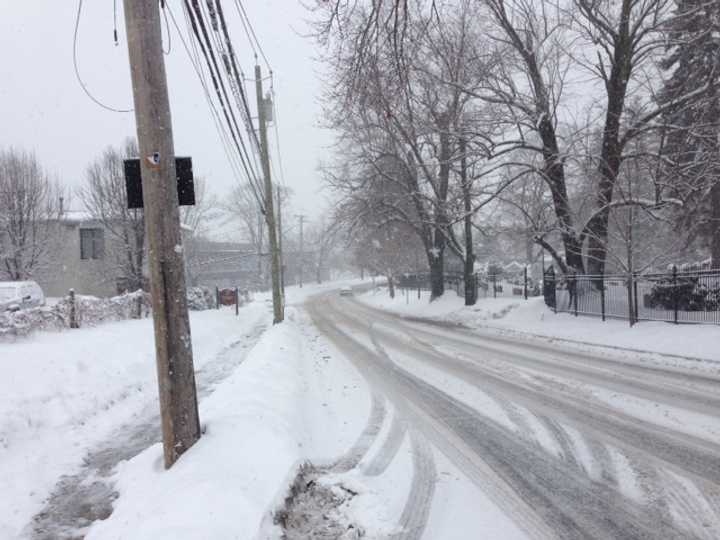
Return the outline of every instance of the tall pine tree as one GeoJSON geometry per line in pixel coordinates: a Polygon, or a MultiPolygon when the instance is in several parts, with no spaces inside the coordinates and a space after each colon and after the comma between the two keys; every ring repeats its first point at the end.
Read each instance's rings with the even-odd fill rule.
{"type": "Polygon", "coordinates": [[[667,159],[667,179],[677,194],[683,195],[687,202],[680,225],[691,231],[691,240],[700,237],[710,248],[712,268],[720,268],[720,0],[676,0],[676,8],[668,23],[667,53],[662,65],[668,75],[659,101],[666,105],[689,93],[703,89],[694,99],[679,106],[669,107],[665,115],[664,152],[667,159]]]}

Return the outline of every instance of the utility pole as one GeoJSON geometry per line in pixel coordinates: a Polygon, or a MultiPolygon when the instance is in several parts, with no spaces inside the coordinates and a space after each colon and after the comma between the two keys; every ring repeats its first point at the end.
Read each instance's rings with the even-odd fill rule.
{"type": "Polygon", "coordinates": [[[158,2],[143,0],[124,0],[124,7],[140,157],[151,291],[165,468],[170,466],[201,437],[194,373],[190,326],[189,322],[178,206],[177,184],[172,128],[161,34],[161,22],[158,2]]]}
{"type": "Polygon", "coordinates": [[[278,240],[280,256],[281,278],[281,286],[283,301],[283,306],[285,301],[285,270],[283,250],[283,237],[282,214],[282,208],[281,187],[276,185],[277,196],[278,218],[278,240]]]}
{"type": "Polygon", "coordinates": [[[261,152],[261,159],[265,185],[265,217],[268,229],[269,246],[271,255],[272,288],[274,319],[273,324],[281,323],[284,318],[280,278],[280,260],[274,210],[274,196],[271,177],[267,133],[266,100],[263,96],[261,66],[255,65],[255,71],[258,117],[261,152]]]}
{"type": "Polygon", "coordinates": [[[303,226],[306,216],[304,215],[295,215],[299,222],[300,246],[300,254],[298,258],[299,262],[299,287],[302,288],[303,284],[304,255],[304,245],[303,230],[303,226]]]}

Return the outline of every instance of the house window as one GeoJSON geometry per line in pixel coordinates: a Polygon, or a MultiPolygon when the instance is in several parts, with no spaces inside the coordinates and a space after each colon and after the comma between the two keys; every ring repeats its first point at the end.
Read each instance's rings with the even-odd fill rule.
{"type": "Polygon", "coordinates": [[[98,228],[96,229],[80,229],[80,237],[81,259],[85,260],[94,259],[102,259],[104,256],[104,230],[98,228]]]}

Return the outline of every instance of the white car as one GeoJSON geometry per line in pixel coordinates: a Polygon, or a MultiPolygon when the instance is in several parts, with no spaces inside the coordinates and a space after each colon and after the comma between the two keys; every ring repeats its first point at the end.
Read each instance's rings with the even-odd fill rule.
{"type": "Polygon", "coordinates": [[[354,294],[352,288],[348,287],[344,287],[342,288],[341,288],[339,293],[341,297],[342,296],[353,296],[354,294]]]}
{"type": "Polygon", "coordinates": [[[45,304],[45,299],[44,294],[40,286],[35,281],[14,281],[12,282],[0,282],[0,311],[16,311],[33,307],[41,306],[45,304]]]}

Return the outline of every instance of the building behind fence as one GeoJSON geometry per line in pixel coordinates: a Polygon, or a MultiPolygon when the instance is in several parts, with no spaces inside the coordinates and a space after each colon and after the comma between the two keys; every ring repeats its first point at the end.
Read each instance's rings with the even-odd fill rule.
{"type": "Polygon", "coordinates": [[[563,312],[579,315],[597,316],[604,320],[608,318],[629,320],[631,324],[641,321],[663,321],[677,323],[695,323],[720,324],[720,271],[678,271],[676,267],[669,273],[611,275],[556,275],[551,266],[545,273],[543,291],[546,304],[556,312],[563,312]]]}

